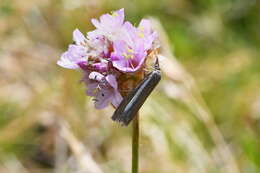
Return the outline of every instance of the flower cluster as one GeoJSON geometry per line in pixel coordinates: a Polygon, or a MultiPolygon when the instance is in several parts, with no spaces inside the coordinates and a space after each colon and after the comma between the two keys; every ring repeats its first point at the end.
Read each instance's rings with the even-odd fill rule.
{"type": "Polygon", "coordinates": [[[158,35],[151,28],[150,20],[142,19],[138,27],[133,26],[130,22],[124,20],[124,9],[121,9],[110,14],[105,14],[101,16],[99,20],[93,18],[91,21],[96,28],[95,30],[88,32],[85,37],[78,29],[74,30],[73,35],[74,44],[69,45],[68,49],[61,57],[57,64],[65,68],[72,69],[81,69],[84,75],[82,81],[86,84],[87,88],[86,95],[94,97],[95,106],[98,110],[104,108],[111,103],[114,107],[118,106],[122,100],[122,96],[120,93],[118,86],[118,80],[121,76],[135,73],[142,69],[147,56],[156,48],[155,41],[158,35]]]}

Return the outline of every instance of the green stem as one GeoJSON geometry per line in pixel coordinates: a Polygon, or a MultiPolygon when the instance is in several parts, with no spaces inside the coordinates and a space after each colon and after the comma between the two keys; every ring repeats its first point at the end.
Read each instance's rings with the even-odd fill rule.
{"type": "Polygon", "coordinates": [[[138,173],[138,168],[139,152],[139,114],[138,112],[133,121],[133,126],[132,143],[132,173],[138,173]]]}

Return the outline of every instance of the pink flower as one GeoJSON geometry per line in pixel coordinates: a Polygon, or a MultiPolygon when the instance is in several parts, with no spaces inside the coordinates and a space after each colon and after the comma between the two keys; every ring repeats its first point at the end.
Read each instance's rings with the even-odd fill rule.
{"type": "Polygon", "coordinates": [[[130,22],[124,21],[124,9],[116,10],[111,14],[105,14],[100,17],[99,20],[93,18],[91,21],[96,28],[95,30],[88,32],[86,38],[77,28],[73,32],[73,38],[74,44],[70,44],[67,51],[62,54],[60,60],[58,60],[57,64],[65,68],[74,69],[80,68],[83,72],[83,80],[87,87],[86,94],[94,98],[96,109],[103,109],[111,103],[114,107],[118,106],[122,100],[122,97],[118,89],[117,80],[122,80],[129,73],[134,73],[139,70],[141,70],[148,55],[152,51],[157,48],[155,42],[157,35],[152,29],[149,20],[145,19],[142,19],[138,27],[134,27],[130,22]]]}
{"type": "Polygon", "coordinates": [[[122,27],[124,23],[124,9],[122,9],[112,12],[112,14],[105,14],[101,16],[99,22],[97,19],[93,19],[91,20],[92,24],[96,27],[96,30],[93,31],[88,33],[88,38],[92,39],[95,38],[103,36],[110,41],[113,41],[118,39],[122,36],[123,32],[122,27]]]}
{"type": "Polygon", "coordinates": [[[146,52],[152,48],[152,44],[153,42],[156,38],[157,37],[155,32],[152,32],[151,26],[149,21],[145,19],[143,19],[140,24],[138,28],[135,28],[131,23],[127,22],[126,21],[123,27],[127,32],[124,37],[120,38],[123,40],[119,40],[115,41],[113,45],[114,51],[111,55],[111,59],[114,67],[123,72],[134,72],[140,69],[142,66],[148,53],[146,52]]]}
{"type": "Polygon", "coordinates": [[[144,45],[139,43],[137,43],[131,47],[132,46],[127,45],[125,41],[115,41],[113,47],[114,47],[114,51],[111,55],[111,59],[114,67],[123,72],[134,72],[138,70],[143,65],[146,55],[147,55],[145,51],[144,50],[144,45]]]}
{"type": "Polygon", "coordinates": [[[122,97],[120,93],[118,92],[118,88],[116,79],[114,75],[110,74],[106,76],[102,75],[101,73],[95,72],[91,72],[90,74],[88,73],[85,74],[85,79],[82,80],[86,83],[88,89],[87,90],[87,95],[94,97],[95,107],[98,109],[102,109],[109,105],[110,103],[115,107],[117,107],[120,103],[122,101],[122,97]]]}
{"type": "Polygon", "coordinates": [[[77,29],[75,29],[73,33],[73,40],[74,40],[76,44],[71,44],[66,52],[62,54],[60,60],[58,60],[57,64],[65,68],[72,69],[76,69],[80,67],[78,64],[84,62],[86,63],[87,61],[87,48],[84,46],[83,45],[86,39],[82,33],[77,29]]]}
{"type": "Polygon", "coordinates": [[[157,37],[157,33],[153,31],[151,27],[151,23],[150,21],[146,19],[142,19],[138,27],[138,33],[137,33],[140,39],[142,39],[142,40],[144,44],[144,48],[145,50],[149,50],[152,49],[153,43],[157,37]]]}

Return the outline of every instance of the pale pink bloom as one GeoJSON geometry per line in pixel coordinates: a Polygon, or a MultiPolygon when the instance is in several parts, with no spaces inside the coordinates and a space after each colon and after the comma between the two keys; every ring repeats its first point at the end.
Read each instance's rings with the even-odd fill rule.
{"type": "Polygon", "coordinates": [[[72,69],[76,69],[80,67],[78,64],[83,62],[87,63],[87,47],[83,46],[84,42],[86,39],[82,33],[77,29],[75,29],[73,33],[73,39],[75,42],[75,44],[70,44],[68,50],[62,54],[60,60],[58,60],[57,64],[65,68],[72,69]]]}
{"type": "Polygon", "coordinates": [[[67,51],[63,53],[57,64],[65,68],[74,69],[80,68],[83,72],[83,80],[87,87],[86,95],[94,97],[95,105],[96,109],[103,109],[111,103],[114,107],[118,106],[122,100],[122,97],[118,89],[118,85],[117,81],[120,75],[127,75],[127,73],[134,73],[137,71],[142,69],[148,53],[159,47],[155,43],[158,35],[152,30],[150,21],[146,19],[142,19],[138,27],[134,27],[130,22],[124,20],[124,9],[119,10],[115,11],[111,14],[105,14],[100,17],[99,20],[93,18],[91,21],[96,28],[94,31],[88,32],[86,38],[77,28],[73,32],[73,38],[74,44],[70,44],[67,51]]]}
{"type": "Polygon", "coordinates": [[[118,87],[116,79],[114,75],[110,74],[106,76],[102,75],[101,73],[95,72],[91,72],[90,74],[88,73],[84,74],[86,75],[83,80],[86,83],[87,87],[86,95],[94,97],[94,103],[96,108],[98,109],[102,109],[109,105],[110,103],[115,107],[117,107],[123,99],[121,95],[118,90],[118,87]]]}

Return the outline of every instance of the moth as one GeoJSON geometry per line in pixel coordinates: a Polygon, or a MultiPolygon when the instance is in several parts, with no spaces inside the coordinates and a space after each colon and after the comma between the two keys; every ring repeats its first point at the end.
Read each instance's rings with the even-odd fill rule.
{"type": "Polygon", "coordinates": [[[154,70],[144,77],[144,79],[125,97],[115,111],[111,119],[122,124],[126,126],[133,120],[137,113],[148,97],[157,85],[161,79],[161,74],[158,59],[157,57],[154,66],[154,70]]]}

